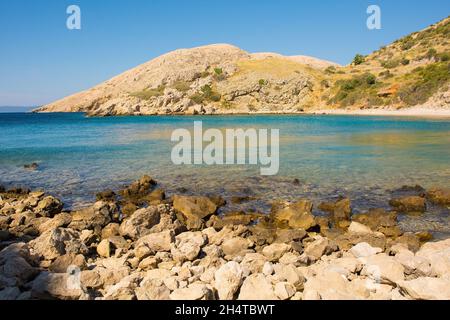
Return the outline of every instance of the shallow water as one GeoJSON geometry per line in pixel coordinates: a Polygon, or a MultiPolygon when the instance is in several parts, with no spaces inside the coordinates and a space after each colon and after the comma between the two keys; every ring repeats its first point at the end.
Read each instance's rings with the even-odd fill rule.
{"type": "MultiPolygon", "coordinates": [[[[230,206],[229,210],[251,210],[268,211],[270,201],[279,198],[290,200],[306,197],[318,203],[341,195],[350,196],[357,212],[376,207],[386,207],[393,190],[405,185],[413,185],[450,187],[450,120],[384,117],[296,115],[269,116],[139,117],[87,118],[82,114],[0,114],[0,183],[8,185],[21,185],[44,189],[63,199],[68,207],[79,207],[93,201],[95,192],[109,188],[117,189],[145,174],[151,174],[169,194],[177,193],[182,187],[196,194],[221,194],[226,197],[249,194],[256,199],[243,204],[230,206]],[[194,121],[203,120],[203,128],[257,128],[280,129],[280,171],[277,176],[265,177],[260,175],[259,166],[174,166],[169,155],[174,144],[169,140],[173,129],[184,128],[192,130],[194,121]],[[39,163],[39,171],[28,171],[22,167],[33,162],[39,163]],[[299,186],[292,183],[295,178],[300,180],[299,186]]],[[[420,217],[401,217],[404,230],[431,230],[439,234],[450,234],[449,209],[430,207],[428,212],[420,217]]]]}

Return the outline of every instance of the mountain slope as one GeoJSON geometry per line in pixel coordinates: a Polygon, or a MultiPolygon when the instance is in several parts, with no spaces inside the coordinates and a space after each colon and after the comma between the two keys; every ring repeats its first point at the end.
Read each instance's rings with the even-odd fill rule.
{"type": "Polygon", "coordinates": [[[351,65],[342,67],[334,63],[304,56],[287,57],[274,53],[261,53],[251,54],[231,45],[222,44],[179,50],[166,54],[124,73],[93,88],[39,108],[36,112],[83,112],[95,116],[122,115],[244,113],[294,113],[329,108],[365,109],[370,108],[404,108],[417,105],[432,105],[436,107],[450,107],[450,19],[448,18],[430,27],[403,38],[365,57],[357,56],[351,65]]]}

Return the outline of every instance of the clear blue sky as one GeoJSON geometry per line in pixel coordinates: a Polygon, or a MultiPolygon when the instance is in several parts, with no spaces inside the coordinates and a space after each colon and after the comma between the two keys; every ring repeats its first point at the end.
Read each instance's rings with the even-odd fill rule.
{"type": "Polygon", "coordinates": [[[196,46],[214,43],[231,43],[251,52],[270,51],[290,55],[304,54],[348,64],[356,53],[366,54],[406,34],[421,29],[450,15],[450,0],[444,0],[325,0],[319,1],[283,0],[46,0],[0,0],[0,105],[40,105],[90,87],[161,54],[179,48],[196,46]],[[82,13],[82,31],[71,31],[66,28],[66,7],[72,4],[80,5],[82,13]],[[378,4],[382,10],[382,30],[370,31],[366,28],[366,10],[369,4],[378,4]]]}

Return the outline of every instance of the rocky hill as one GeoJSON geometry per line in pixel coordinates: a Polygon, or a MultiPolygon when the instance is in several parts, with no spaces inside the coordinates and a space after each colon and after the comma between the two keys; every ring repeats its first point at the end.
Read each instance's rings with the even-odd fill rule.
{"type": "Polygon", "coordinates": [[[344,66],[310,57],[300,56],[287,57],[274,53],[261,53],[251,54],[231,45],[222,44],[179,50],[166,54],[124,73],[93,88],[39,108],[36,112],[84,112],[93,116],[171,114],[279,113],[296,113],[327,109],[361,109],[384,108],[399,109],[417,105],[450,108],[450,17],[420,32],[413,33],[367,56],[357,55],[351,65],[344,66]]]}

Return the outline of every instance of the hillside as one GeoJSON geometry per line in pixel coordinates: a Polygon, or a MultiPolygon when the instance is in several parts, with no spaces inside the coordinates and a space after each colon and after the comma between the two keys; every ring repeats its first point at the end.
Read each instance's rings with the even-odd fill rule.
{"type": "Polygon", "coordinates": [[[294,113],[328,109],[375,109],[379,108],[400,109],[415,106],[450,108],[450,17],[422,31],[411,34],[365,57],[358,55],[350,66],[340,66],[334,63],[305,56],[286,57],[275,53],[259,53],[251,54],[231,45],[223,44],[174,51],[128,71],[93,88],[39,108],[36,112],[84,112],[92,116],[168,114],[273,113],[294,113]]]}

